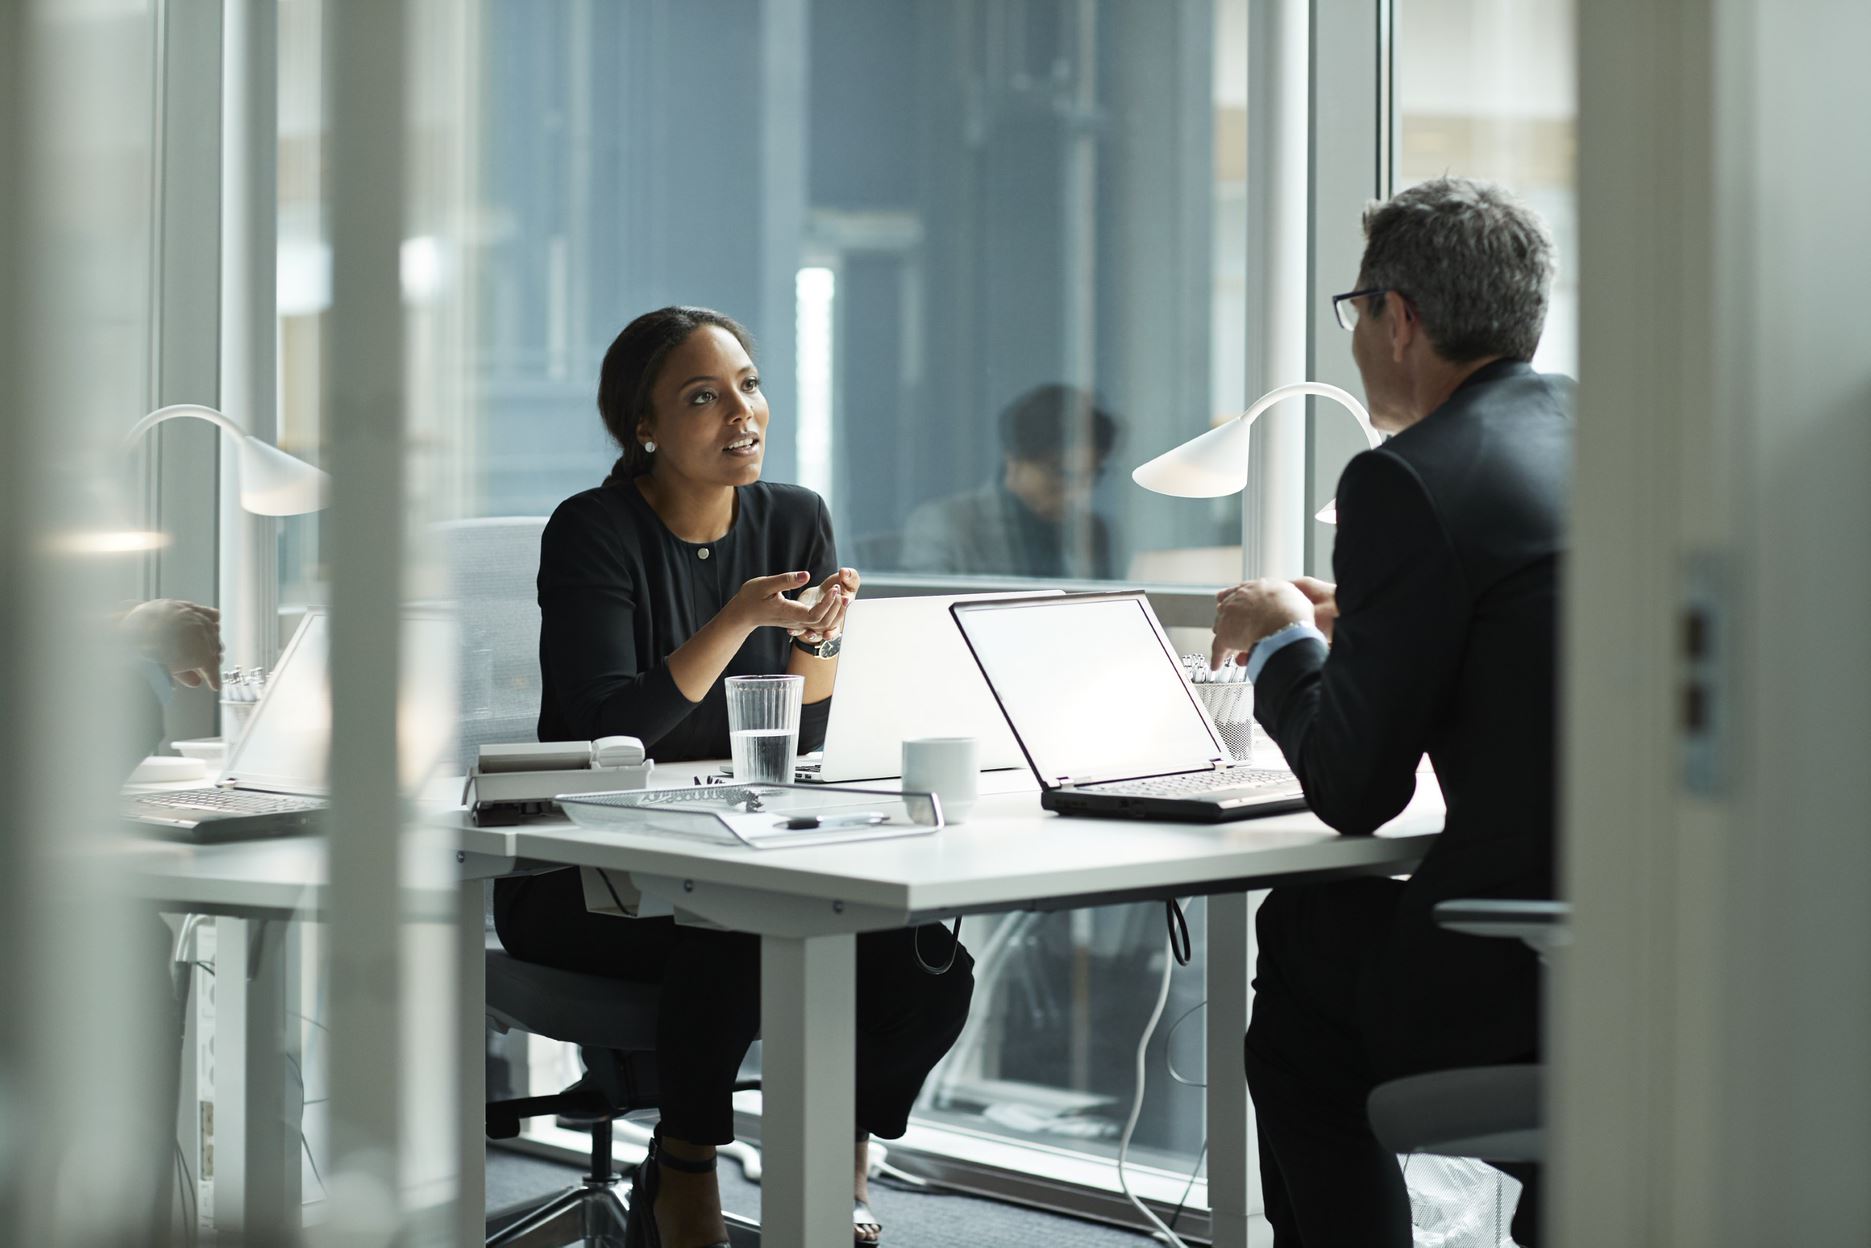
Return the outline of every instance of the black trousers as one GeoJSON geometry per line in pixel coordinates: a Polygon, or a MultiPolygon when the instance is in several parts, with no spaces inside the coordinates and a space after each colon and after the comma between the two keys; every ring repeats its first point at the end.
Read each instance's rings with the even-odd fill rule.
{"type": "MultiPolygon", "coordinates": [[[[700,1144],[725,1144],[734,1140],[730,1087],[760,1024],[760,939],[746,934],[677,925],[670,919],[630,920],[588,912],[576,869],[500,881],[495,896],[496,928],[505,949],[516,958],[591,974],[662,984],[657,1057],[663,1131],[677,1139],[700,1144]]],[[[894,1139],[905,1133],[909,1112],[928,1074],[961,1034],[973,990],[972,958],[939,924],[858,936],[856,942],[856,1133],[894,1139]],[[917,950],[932,967],[954,962],[940,975],[927,974],[917,962],[917,950]]]]}
{"type": "MultiPolygon", "coordinates": [[[[1481,1027],[1464,1027],[1459,1003],[1443,999],[1443,1027],[1400,1017],[1383,1003],[1410,997],[1412,960],[1408,925],[1399,937],[1399,916],[1409,910],[1404,884],[1385,878],[1276,889],[1264,902],[1257,919],[1258,952],[1251,1022],[1245,1038],[1246,1074],[1257,1122],[1265,1208],[1278,1248],[1412,1248],[1410,1206],[1398,1159],[1378,1142],[1369,1125],[1365,1102],[1376,1084],[1408,1073],[1473,1064],[1530,1060],[1532,1053],[1498,1053],[1501,1042],[1481,1027]]],[[[1513,1218],[1515,1241],[1530,1247],[1535,1227],[1535,1190],[1529,1185],[1513,1218]]],[[[1446,948],[1435,970],[1420,986],[1427,995],[1449,980],[1446,948]]],[[[1515,1167],[1512,1174],[1526,1183],[1535,1176],[1515,1167]]],[[[1483,949],[1483,973],[1496,967],[1483,949]]],[[[1425,1015],[1439,1003],[1424,1001],[1425,1015]]]]}

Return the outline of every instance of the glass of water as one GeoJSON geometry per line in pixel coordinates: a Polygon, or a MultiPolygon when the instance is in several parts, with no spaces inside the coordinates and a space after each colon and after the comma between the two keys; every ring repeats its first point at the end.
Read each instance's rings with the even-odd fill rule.
{"type": "Polygon", "coordinates": [[[745,783],[791,783],[794,777],[804,678],[798,675],[753,675],[728,677],[726,690],[734,780],[745,783]]]}

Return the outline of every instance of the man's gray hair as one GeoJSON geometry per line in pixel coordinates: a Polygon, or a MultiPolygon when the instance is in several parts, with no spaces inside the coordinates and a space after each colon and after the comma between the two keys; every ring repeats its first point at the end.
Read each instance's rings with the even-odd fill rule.
{"type": "Polygon", "coordinates": [[[1368,204],[1363,219],[1366,241],[1360,285],[1398,293],[1415,305],[1429,340],[1441,357],[1458,364],[1495,356],[1530,361],[1542,333],[1555,266],[1553,240],[1544,220],[1502,187],[1473,179],[1445,177],[1418,184],[1385,201],[1368,204]]]}

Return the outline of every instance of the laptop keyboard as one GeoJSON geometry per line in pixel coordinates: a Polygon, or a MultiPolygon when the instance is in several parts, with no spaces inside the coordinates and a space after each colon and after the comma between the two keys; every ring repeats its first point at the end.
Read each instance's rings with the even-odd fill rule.
{"type": "Polygon", "coordinates": [[[1129,796],[1171,798],[1198,796],[1206,793],[1288,785],[1296,779],[1291,771],[1245,768],[1227,768],[1218,770],[1082,786],[1078,791],[1129,796]]]}
{"type": "Polygon", "coordinates": [[[136,797],[137,805],[163,809],[249,815],[301,812],[323,809],[325,802],[321,799],[214,788],[141,794],[136,797]]]}

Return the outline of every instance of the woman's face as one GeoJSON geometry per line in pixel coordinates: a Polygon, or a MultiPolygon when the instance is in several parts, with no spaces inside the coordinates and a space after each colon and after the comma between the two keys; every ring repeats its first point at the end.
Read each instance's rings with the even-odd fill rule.
{"type": "Polygon", "coordinates": [[[755,365],[734,335],[716,326],[702,326],[669,353],[651,390],[651,415],[638,425],[638,440],[657,444],[652,469],[658,480],[701,486],[735,486],[753,483],[760,478],[769,410],[755,365]]]}

